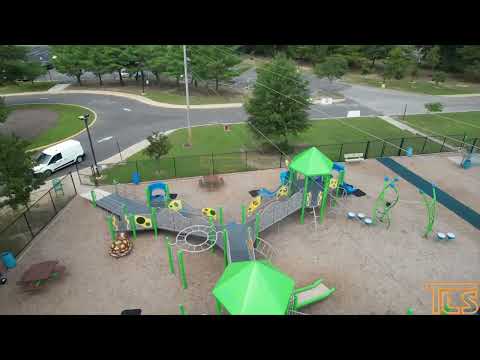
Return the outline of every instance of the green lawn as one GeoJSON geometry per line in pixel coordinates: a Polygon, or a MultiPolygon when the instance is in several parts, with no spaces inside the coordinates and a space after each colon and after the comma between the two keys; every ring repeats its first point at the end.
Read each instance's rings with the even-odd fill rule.
{"type": "Polygon", "coordinates": [[[0,94],[17,93],[25,92],[40,91],[46,91],[52,87],[57,83],[53,82],[33,82],[35,83],[27,82],[19,82],[11,84],[5,85],[0,86],[0,94]]]}
{"type": "MultiPolygon", "coordinates": [[[[438,85],[430,82],[428,77],[418,78],[414,84],[409,76],[399,80],[391,79],[386,82],[386,88],[390,89],[406,91],[434,95],[446,95],[463,94],[480,93],[480,84],[462,82],[449,78],[445,83],[438,85]]],[[[341,78],[347,82],[361,84],[377,87],[381,87],[383,80],[378,74],[372,74],[364,76],[357,73],[350,73],[341,78]]]]}
{"type": "MultiPolygon", "coordinates": [[[[192,93],[190,96],[190,104],[193,105],[215,104],[232,103],[243,103],[243,96],[230,94],[226,95],[218,95],[212,90],[210,95],[203,95],[192,93]]],[[[185,94],[183,91],[171,90],[167,90],[147,89],[144,96],[152,100],[165,103],[176,104],[181,105],[185,105],[185,94]]]]}
{"type": "Polygon", "coordinates": [[[28,149],[34,148],[47,145],[61,140],[74,134],[85,128],[84,123],[78,119],[78,116],[82,115],[86,112],[90,114],[89,123],[93,121],[95,116],[93,113],[82,107],[72,105],[50,104],[32,104],[30,105],[21,105],[9,106],[10,110],[21,109],[46,109],[57,112],[59,116],[56,126],[47,130],[31,141],[31,143],[28,149]]]}
{"type": "MultiPolygon", "coordinates": [[[[475,138],[480,138],[480,112],[461,112],[459,113],[446,113],[415,115],[410,115],[405,118],[406,123],[422,132],[433,135],[446,135],[455,139],[463,141],[465,135],[465,142],[472,143],[475,138]]],[[[447,139],[446,142],[456,146],[460,146],[461,142],[450,139],[447,139]]],[[[478,144],[480,140],[476,142],[478,144]]]]}
{"type": "MultiPolygon", "coordinates": [[[[103,172],[103,183],[110,183],[115,179],[120,182],[130,182],[131,174],[135,171],[137,165],[143,181],[179,177],[205,175],[213,172],[222,173],[278,167],[285,159],[277,153],[266,153],[257,150],[264,141],[260,135],[251,134],[245,124],[236,124],[231,126],[231,131],[225,132],[223,126],[205,126],[192,128],[193,145],[190,149],[183,146],[187,139],[187,133],[185,129],[174,132],[169,137],[173,147],[165,159],[151,160],[142,151],[129,158],[125,164],[116,166],[103,172]]],[[[324,120],[314,121],[311,129],[300,136],[290,138],[291,143],[298,146],[295,152],[299,152],[304,147],[315,145],[334,161],[343,160],[343,153],[365,152],[369,140],[368,157],[380,156],[383,150],[384,155],[398,155],[398,148],[388,144],[384,147],[384,143],[377,139],[352,128],[334,119],[324,120]]],[[[345,119],[352,125],[380,138],[389,138],[394,145],[400,145],[401,137],[412,137],[411,133],[400,130],[375,117],[367,118],[345,119]]],[[[404,146],[412,146],[417,150],[421,145],[424,139],[413,139],[406,142],[404,146]]]]}

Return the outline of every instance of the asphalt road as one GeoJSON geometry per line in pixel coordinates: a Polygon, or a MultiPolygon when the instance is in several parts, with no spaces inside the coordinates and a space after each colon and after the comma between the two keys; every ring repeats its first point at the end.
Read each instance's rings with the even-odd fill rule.
{"type": "MultiPolygon", "coordinates": [[[[156,107],[126,98],[106,95],[74,94],[51,94],[45,95],[6,97],[6,105],[33,103],[62,103],[83,105],[95,111],[98,117],[97,121],[91,129],[91,133],[94,140],[95,153],[98,162],[118,153],[114,139],[117,139],[122,149],[126,148],[143,140],[154,131],[164,131],[186,126],[186,110],[180,109],[168,109],[156,107]],[[98,143],[100,139],[113,136],[112,140],[98,143]]],[[[226,109],[190,110],[190,120],[192,125],[244,122],[247,116],[243,108],[230,108],[226,109]]],[[[346,101],[345,103],[326,105],[313,105],[310,112],[312,118],[322,118],[345,117],[349,110],[360,110],[362,115],[375,115],[375,112],[352,101],[346,101]]],[[[87,154],[87,158],[91,159],[90,148],[86,131],[75,138],[82,143],[87,154]]]]}

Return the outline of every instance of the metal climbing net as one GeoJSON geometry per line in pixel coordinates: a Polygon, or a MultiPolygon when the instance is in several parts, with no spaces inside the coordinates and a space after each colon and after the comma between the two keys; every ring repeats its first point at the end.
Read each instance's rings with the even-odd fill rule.
{"type": "Polygon", "coordinates": [[[170,244],[177,246],[187,252],[194,253],[200,253],[208,250],[212,248],[216,243],[218,239],[218,235],[222,232],[217,232],[214,225],[206,226],[208,225],[191,225],[180,231],[175,238],[175,242],[170,244]],[[195,236],[204,238],[206,239],[198,243],[194,243],[188,240],[190,236],[195,236]]]}
{"type": "Polygon", "coordinates": [[[435,222],[437,218],[437,202],[436,195],[435,186],[432,182],[432,196],[431,198],[421,190],[419,190],[420,194],[421,194],[426,207],[427,213],[427,224],[423,236],[426,238],[432,233],[435,222]]]}

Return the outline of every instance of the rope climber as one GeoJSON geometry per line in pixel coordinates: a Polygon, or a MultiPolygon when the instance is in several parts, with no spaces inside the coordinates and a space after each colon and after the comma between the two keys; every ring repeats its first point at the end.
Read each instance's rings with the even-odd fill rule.
{"type": "Polygon", "coordinates": [[[383,188],[376,200],[374,205],[372,217],[374,223],[379,222],[383,223],[387,225],[387,229],[390,227],[391,219],[390,213],[394,206],[398,203],[399,199],[399,192],[396,183],[399,179],[397,177],[390,179],[386,176],[384,179],[384,183],[383,188]],[[386,194],[390,194],[394,196],[392,200],[386,200],[386,194]]]}
{"type": "Polygon", "coordinates": [[[436,195],[435,186],[432,182],[432,194],[433,192],[432,198],[431,198],[425,194],[422,190],[419,190],[420,194],[421,194],[425,204],[427,211],[427,223],[425,231],[423,236],[426,238],[431,234],[433,230],[433,226],[436,220],[437,216],[437,202],[436,195]]]}

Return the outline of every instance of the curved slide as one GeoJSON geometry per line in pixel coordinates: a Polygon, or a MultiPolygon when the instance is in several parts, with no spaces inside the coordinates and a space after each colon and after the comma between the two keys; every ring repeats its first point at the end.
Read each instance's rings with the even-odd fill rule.
{"type": "Polygon", "coordinates": [[[307,286],[294,291],[295,301],[295,310],[298,310],[304,307],[323,300],[330,296],[330,295],[337,290],[334,288],[329,288],[323,284],[323,279],[319,279],[307,286]]]}

